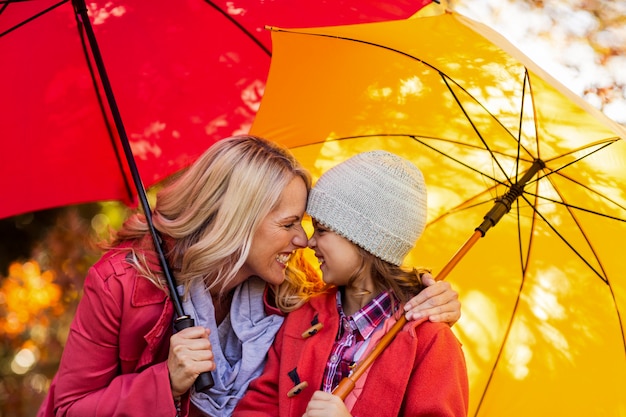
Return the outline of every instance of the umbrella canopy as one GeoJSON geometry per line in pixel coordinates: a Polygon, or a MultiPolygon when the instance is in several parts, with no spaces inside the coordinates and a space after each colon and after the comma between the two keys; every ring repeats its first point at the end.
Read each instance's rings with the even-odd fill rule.
{"type": "Polygon", "coordinates": [[[429,216],[427,229],[406,262],[432,268],[435,276],[481,225],[487,232],[448,275],[463,304],[463,317],[453,328],[463,344],[470,378],[470,416],[623,416],[626,412],[626,346],[624,337],[626,313],[626,129],[603,116],[548,75],[496,32],[456,13],[447,12],[442,15],[390,22],[308,29],[274,29],[272,62],[267,87],[251,132],[287,144],[316,175],[358,152],[383,148],[412,160],[424,172],[428,189],[429,216]],[[508,206],[495,226],[484,218],[493,207],[508,206]]]}
{"type": "MultiPolygon", "coordinates": [[[[248,131],[263,92],[270,60],[270,37],[263,29],[265,24],[298,25],[303,26],[354,23],[410,16],[431,0],[382,2],[345,0],[334,2],[300,1],[296,8],[290,0],[205,1],[201,0],[167,1],[108,0],[88,2],[89,21],[93,27],[123,123],[145,185],[149,186],[189,164],[213,142],[227,136],[248,131]]],[[[0,218],[35,210],[84,202],[115,199],[131,202],[135,194],[128,167],[119,144],[120,133],[113,122],[109,105],[102,91],[100,77],[92,59],[92,52],[73,6],[80,1],[56,0],[0,0],[0,110],[0,136],[3,142],[0,157],[0,180],[5,197],[0,207],[0,218]]]]}

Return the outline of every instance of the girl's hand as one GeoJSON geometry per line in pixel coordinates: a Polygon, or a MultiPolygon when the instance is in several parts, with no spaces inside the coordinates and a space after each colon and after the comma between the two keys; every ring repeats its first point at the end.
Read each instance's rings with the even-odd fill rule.
{"type": "Polygon", "coordinates": [[[200,326],[196,326],[184,329],[174,334],[170,339],[170,348],[167,362],[172,390],[173,397],[178,397],[185,393],[193,384],[200,373],[214,370],[216,366],[213,360],[213,355],[211,345],[208,336],[210,330],[200,326]]]}
{"type": "Polygon", "coordinates": [[[417,320],[426,316],[431,322],[446,322],[451,326],[458,321],[461,316],[461,305],[458,299],[458,293],[453,290],[449,282],[445,281],[435,281],[431,274],[427,273],[422,275],[422,281],[427,287],[406,303],[404,307],[405,315],[408,320],[417,320]]]}
{"type": "Polygon", "coordinates": [[[341,398],[332,394],[322,391],[316,391],[313,395],[307,406],[306,411],[303,417],[351,417],[351,414],[350,414],[341,398]]]}

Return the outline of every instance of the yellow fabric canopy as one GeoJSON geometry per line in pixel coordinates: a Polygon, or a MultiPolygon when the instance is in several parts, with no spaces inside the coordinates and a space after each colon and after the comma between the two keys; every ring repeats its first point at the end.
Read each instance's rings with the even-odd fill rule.
{"type": "Polygon", "coordinates": [[[286,144],[316,177],[328,168],[362,150],[385,149],[412,160],[425,174],[428,189],[429,221],[426,231],[407,260],[411,265],[431,267],[435,276],[479,225],[496,200],[514,187],[536,160],[543,167],[530,179],[508,213],[473,247],[447,278],[461,296],[463,316],[453,329],[464,345],[471,386],[470,416],[626,416],[626,130],[597,111],[557,82],[495,31],[453,12],[440,15],[382,23],[307,29],[273,29],[273,55],[267,87],[251,133],[286,144]]]}

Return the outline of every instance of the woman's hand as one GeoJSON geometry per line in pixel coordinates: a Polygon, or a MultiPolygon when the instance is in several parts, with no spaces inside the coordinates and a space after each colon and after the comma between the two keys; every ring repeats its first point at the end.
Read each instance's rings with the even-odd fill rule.
{"type": "Polygon", "coordinates": [[[449,282],[443,281],[435,281],[431,274],[427,273],[422,275],[422,281],[427,287],[406,303],[404,307],[405,315],[408,320],[415,320],[426,317],[433,322],[446,322],[451,326],[458,321],[461,316],[461,304],[458,298],[458,293],[453,290],[449,282]]]}
{"type": "Polygon", "coordinates": [[[210,330],[200,326],[196,326],[183,329],[171,336],[169,353],[167,362],[172,390],[173,397],[178,397],[185,393],[192,385],[201,373],[214,370],[216,366],[213,360],[213,355],[211,345],[208,336],[210,330]]]}
{"type": "Polygon", "coordinates": [[[316,391],[313,395],[307,406],[306,411],[303,417],[351,417],[351,414],[350,414],[341,398],[332,394],[322,391],[316,391]]]}

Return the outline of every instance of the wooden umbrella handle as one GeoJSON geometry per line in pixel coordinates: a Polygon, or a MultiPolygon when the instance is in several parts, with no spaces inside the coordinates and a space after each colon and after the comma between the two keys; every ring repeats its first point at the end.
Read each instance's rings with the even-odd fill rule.
{"type": "MultiPolygon", "coordinates": [[[[357,381],[391,342],[395,336],[404,326],[407,322],[405,315],[402,315],[386,334],[382,337],[378,343],[355,367],[350,375],[343,378],[335,389],[333,390],[332,394],[338,396],[344,401],[354,388],[357,381]]],[[[466,254],[470,249],[484,234],[479,230],[476,230],[460,249],[456,253],[437,276],[435,280],[443,280],[466,254]]]]}
{"type": "Polygon", "coordinates": [[[332,393],[344,400],[354,388],[356,382],[389,344],[395,336],[407,322],[406,318],[403,314],[400,318],[380,340],[376,346],[370,351],[368,355],[358,362],[349,376],[343,378],[332,393]]]}

